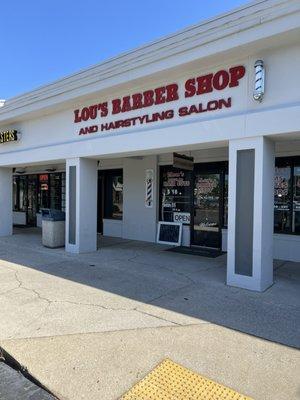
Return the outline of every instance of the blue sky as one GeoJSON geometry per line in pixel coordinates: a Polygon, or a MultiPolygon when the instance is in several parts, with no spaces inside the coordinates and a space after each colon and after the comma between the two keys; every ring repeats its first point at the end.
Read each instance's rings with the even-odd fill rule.
{"type": "Polygon", "coordinates": [[[245,0],[217,0],[213,1],[193,0],[110,0],[10,0],[1,2],[0,7],[1,34],[0,53],[2,57],[0,71],[0,99],[6,99],[33,89],[37,87],[123,52],[144,44],[160,37],[247,3],[245,0]]]}

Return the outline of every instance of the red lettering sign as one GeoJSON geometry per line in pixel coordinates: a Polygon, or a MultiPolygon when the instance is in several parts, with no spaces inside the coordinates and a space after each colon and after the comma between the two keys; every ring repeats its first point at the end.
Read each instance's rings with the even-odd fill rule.
{"type": "MultiPolygon", "coordinates": [[[[74,122],[78,123],[107,117],[110,109],[112,115],[120,114],[157,105],[173,102],[179,100],[179,88],[177,83],[173,83],[168,85],[159,87],[119,98],[113,99],[110,104],[107,101],[78,109],[74,110],[74,122]]],[[[184,97],[187,98],[203,95],[209,93],[239,86],[240,80],[245,76],[245,67],[241,65],[232,67],[227,70],[223,69],[216,72],[194,77],[187,80],[184,85],[184,97]]],[[[231,107],[231,103],[224,104],[225,100],[214,100],[208,103],[205,111],[210,111],[222,108],[222,106],[231,107]]],[[[93,126],[80,131],[80,135],[97,132],[97,129],[93,126]]],[[[185,107],[182,107],[181,116],[188,115],[197,111],[189,110],[186,114],[185,107]]],[[[198,107],[198,113],[202,111],[198,107]]]]}

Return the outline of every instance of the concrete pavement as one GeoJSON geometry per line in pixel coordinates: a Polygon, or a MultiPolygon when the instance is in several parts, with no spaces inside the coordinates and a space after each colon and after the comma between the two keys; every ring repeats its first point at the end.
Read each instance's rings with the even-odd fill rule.
{"type": "Polygon", "coordinates": [[[257,399],[300,399],[298,380],[300,373],[299,351],[284,345],[299,346],[299,310],[300,264],[276,262],[276,284],[264,293],[255,293],[225,286],[225,256],[212,259],[166,252],[162,246],[108,238],[101,238],[101,248],[98,252],[84,255],[68,255],[61,249],[50,250],[42,247],[36,230],[18,230],[14,236],[0,239],[0,305],[2,312],[0,330],[0,345],[28,369],[40,381],[62,399],[114,400],[120,396],[164,358],[168,357],[181,364],[257,399]]]}

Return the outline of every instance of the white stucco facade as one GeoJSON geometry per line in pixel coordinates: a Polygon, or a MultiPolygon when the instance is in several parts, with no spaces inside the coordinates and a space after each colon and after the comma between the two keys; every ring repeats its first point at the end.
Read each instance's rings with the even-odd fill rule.
{"type": "MultiPolygon", "coordinates": [[[[300,156],[300,75],[297,70],[300,63],[300,3],[295,0],[264,0],[254,2],[214,19],[192,27],[23,95],[7,100],[0,110],[0,132],[16,130],[20,140],[0,144],[0,197],[1,203],[0,236],[12,234],[12,224],[26,224],[26,215],[21,211],[12,211],[12,174],[21,169],[23,174],[42,173],[50,169],[66,172],[66,252],[87,252],[96,250],[97,224],[97,171],[121,169],[123,176],[123,202],[121,219],[113,219],[103,216],[103,235],[155,242],[160,214],[160,167],[172,164],[173,151],[193,157],[194,163],[200,165],[223,162],[229,165],[228,178],[228,226],[220,227],[221,248],[228,251],[227,284],[263,291],[273,283],[273,257],[300,262],[299,235],[274,233],[274,180],[275,158],[300,156]],[[253,179],[253,202],[248,204],[254,215],[249,220],[254,232],[239,227],[240,215],[237,211],[239,170],[238,164],[239,150],[254,150],[253,179]],[[237,243],[237,229],[242,229],[242,234],[251,237],[251,242],[244,241],[243,246],[249,246],[252,263],[249,271],[240,273],[236,261],[243,250],[237,243]],[[253,100],[255,80],[254,63],[262,59],[265,69],[265,92],[262,102],[253,100]],[[145,206],[145,177],[148,170],[153,172],[153,202],[150,208],[145,206]],[[97,114],[91,115],[91,105],[97,114]]],[[[191,245],[191,225],[183,225],[182,245],[191,245]]]]}

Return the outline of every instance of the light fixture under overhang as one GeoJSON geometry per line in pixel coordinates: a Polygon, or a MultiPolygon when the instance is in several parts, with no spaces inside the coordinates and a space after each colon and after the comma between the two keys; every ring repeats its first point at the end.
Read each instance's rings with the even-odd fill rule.
{"type": "Polygon", "coordinates": [[[45,169],[45,171],[51,173],[51,172],[55,172],[56,170],[56,168],[49,168],[45,169]]]}
{"type": "Polygon", "coordinates": [[[21,174],[19,175],[25,174],[26,170],[27,169],[16,169],[15,172],[17,174],[21,174]]]}

